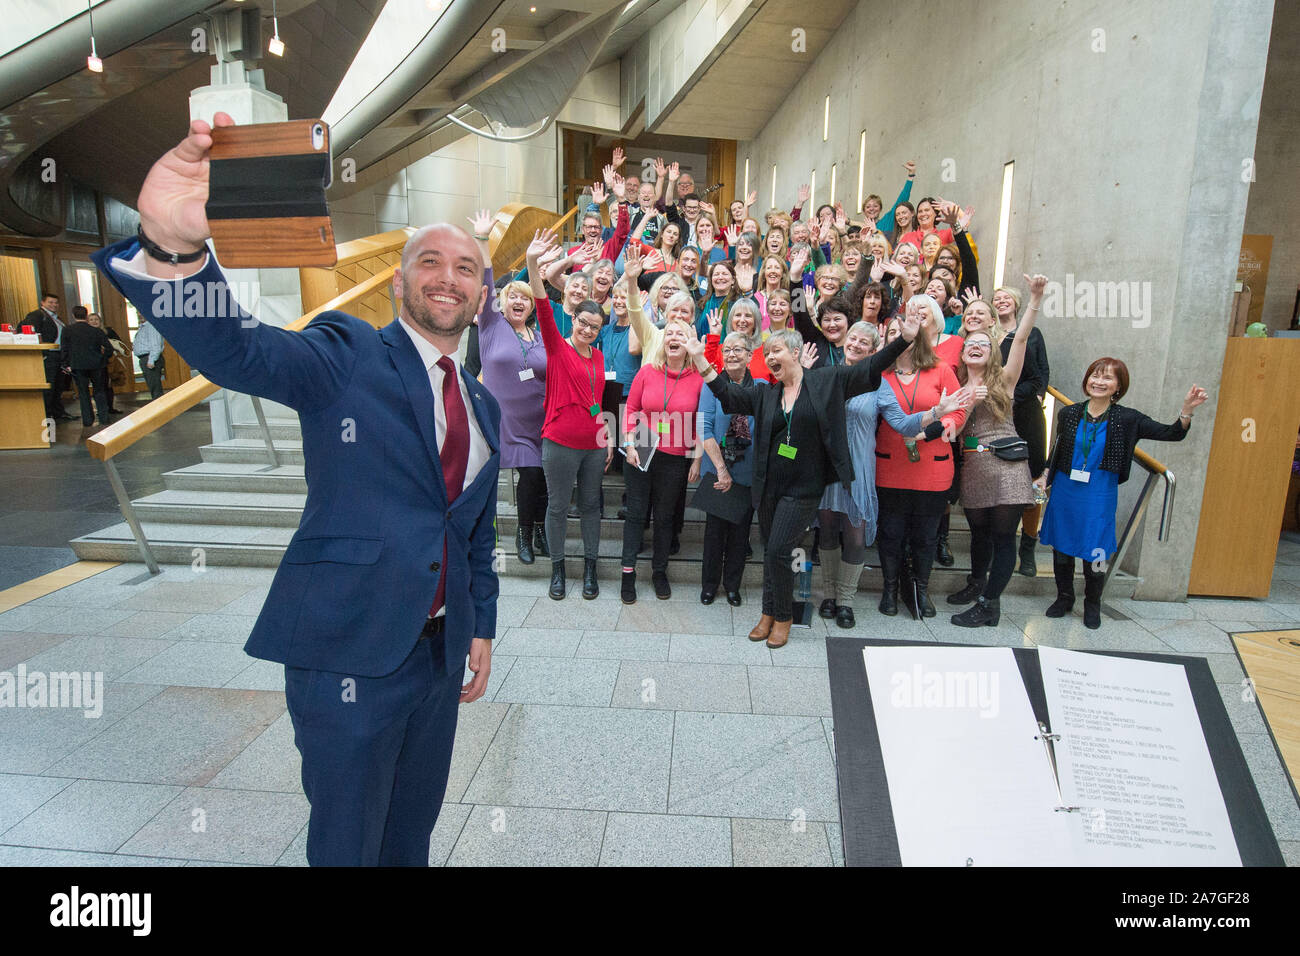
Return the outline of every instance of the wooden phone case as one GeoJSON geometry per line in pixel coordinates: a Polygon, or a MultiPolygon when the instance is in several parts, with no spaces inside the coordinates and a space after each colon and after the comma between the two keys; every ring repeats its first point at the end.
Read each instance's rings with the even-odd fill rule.
{"type": "Polygon", "coordinates": [[[229,268],[332,266],[338,259],[324,192],[330,180],[331,157],[328,126],[318,119],[213,128],[210,156],[210,193],[206,212],[215,252],[220,264],[229,268]],[[313,128],[323,129],[323,142],[319,148],[313,144],[313,128]]]}

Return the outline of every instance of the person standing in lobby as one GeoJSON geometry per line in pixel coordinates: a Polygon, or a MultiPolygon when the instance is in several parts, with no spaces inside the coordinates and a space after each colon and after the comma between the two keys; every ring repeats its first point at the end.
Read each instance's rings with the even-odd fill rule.
{"type": "Polygon", "coordinates": [[[152,400],[160,397],[163,392],[163,380],[165,376],[165,366],[163,356],[165,344],[163,337],[149,321],[142,321],[133,338],[132,346],[134,354],[138,357],[140,367],[152,400]]]}
{"type": "Polygon", "coordinates": [[[57,294],[47,293],[42,296],[39,307],[26,315],[22,324],[32,326],[43,344],[53,344],[60,347],[46,352],[44,356],[44,368],[46,380],[49,386],[45,393],[46,416],[56,421],[65,421],[73,419],[63,406],[62,395],[68,384],[61,353],[62,335],[66,327],[58,315],[60,299],[57,294]]]}
{"type": "Polygon", "coordinates": [[[103,331],[89,322],[89,316],[85,306],[75,306],[74,311],[75,322],[63,330],[61,352],[63,365],[70,368],[78,389],[83,427],[89,427],[95,424],[95,413],[92,407],[91,391],[93,387],[94,406],[98,411],[99,424],[109,424],[109,402],[107,392],[107,360],[113,353],[107,337],[103,331]]]}
{"type": "MultiPolygon", "coordinates": [[[[499,588],[493,558],[499,462],[499,407],[488,391],[465,373],[456,360],[461,339],[487,298],[481,254],[469,234],[447,222],[426,226],[409,237],[393,282],[402,304],[400,316],[381,330],[342,312],[327,311],[298,333],[253,320],[233,301],[225,277],[207,248],[210,124],[195,119],[185,138],[151,167],[139,197],[140,227],[136,235],[92,256],[102,274],[159,328],[180,354],[220,386],[270,398],[298,411],[309,487],[301,524],[288,547],[245,649],[251,656],[285,664],[285,697],[302,761],[302,785],[311,807],[306,852],[311,865],[428,865],[430,837],[444,797],[460,704],[481,698],[488,681],[499,588]],[[155,297],[181,295],[184,288],[222,296],[213,315],[165,317],[154,311],[155,297]],[[474,679],[462,688],[467,653],[474,679]]],[[[228,114],[216,113],[216,126],[234,125],[228,114]]]]}

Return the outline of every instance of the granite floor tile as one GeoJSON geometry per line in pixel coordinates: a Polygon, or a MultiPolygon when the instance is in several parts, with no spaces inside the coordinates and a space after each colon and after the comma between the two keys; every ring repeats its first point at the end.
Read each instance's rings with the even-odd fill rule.
{"type": "Polygon", "coordinates": [[[598,863],[606,813],[594,811],[532,808],[509,806],[474,806],[446,863],[450,866],[594,866],[598,863]]]}
{"type": "Polygon", "coordinates": [[[845,866],[845,860],[841,824],[837,821],[824,823],[833,866],[840,867],[845,866]]]}
{"type": "Polygon", "coordinates": [[[250,664],[222,686],[232,689],[257,690],[283,692],[285,671],[284,665],[276,662],[253,659],[250,664]]]}
{"type": "Polygon", "coordinates": [[[295,745],[292,722],[286,710],[209,781],[208,787],[231,790],[262,790],[293,793],[302,793],[301,758],[295,745]]]}
{"type": "Polygon", "coordinates": [[[45,633],[58,633],[72,635],[86,635],[97,634],[120,621],[133,615],[134,611],[121,607],[105,607],[89,605],[72,608],[65,608],[48,617],[43,617],[25,629],[45,633]]]}
{"type": "Polygon", "coordinates": [[[199,609],[229,615],[258,616],[261,612],[268,594],[269,588],[254,587],[246,590],[243,594],[226,604],[215,607],[206,607],[199,609]]]}
{"type": "Polygon", "coordinates": [[[1229,636],[1206,620],[1195,620],[1164,623],[1145,623],[1146,629],[1174,651],[1181,653],[1233,653],[1233,646],[1229,636]]]}
{"type": "Polygon", "coordinates": [[[7,670],[72,638],[62,634],[50,634],[22,631],[0,631],[0,670],[7,670]]]}
{"type": "Polygon", "coordinates": [[[0,867],[62,867],[66,868],[131,867],[158,867],[185,866],[188,861],[184,859],[174,859],[146,856],[106,853],[98,853],[0,845],[0,867]]]}
{"type": "Polygon", "coordinates": [[[1028,619],[1010,618],[1012,622],[1022,627],[1025,638],[1025,644],[1009,646],[1046,646],[1076,650],[1113,650],[1170,653],[1171,647],[1154,630],[1194,623],[1163,620],[1150,622],[1149,629],[1134,621],[1115,621],[1103,617],[1101,628],[1094,630],[1088,629],[1080,618],[1070,617],[1051,619],[1041,616],[1028,619]]]}
{"type": "Polygon", "coordinates": [[[673,714],[616,708],[590,708],[538,705],[514,705],[510,709],[461,802],[480,804],[663,812],[667,806],[670,756],[673,736],[673,714]]]}
{"type": "Polygon", "coordinates": [[[828,670],[815,668],[750,667],[748,671],[750,693],[754,713],[791,716],[831,716],[830,690],[828,670]]]}
{"type": "Polygon", "coordinates": [[[1188,598],[1188,604],[1194,611],[1198,620],[1238,620],[1287,622],[1289,618],[1268,606],[1265,602],[1249,599],[1224,599],[1188,598]]]}
{"type": "Polygon", "coordinates": [[[433,831],[430,842],[429,865],[438,867],[445,866],[463,831],[470,814],[474,808],[470,805],[444,802],[433,831]]]}
{"type": "Polygon", "coordinates": [[[181,626],[194,615],[185,611],[140,611],[111,625],[98,633],[102,636],[140,638],[162,638],[171,631],[181,626]]]}
{"type": "Polygon", "coordinates": [[[15,826],[0,835],[0,843],[15,845],[100,852],[114,852],[182,790],[175,786],[93,780],[77,780],[15,826]]]}
{"type": "Polygon", "coordinates": [[[1279,840],[1300,840],[1300,806],[1297,802],[1294,790],[1269,734],[1239,734],[1239,741],[1253,780],[1264,806],[1275,836],[1279,840]]]}
{"type": "Polygon", "coordinates": [[[521,656],[514,663],[507,678],[495,695],[494,700],[507,703],[572,705],[577,706],[604,707],[609,705],[619,673],[618,661],[591,659],[577,659],[521,656]]]}
{"type": "MultiPolygon", "coordinates": [[[[1020,622],[1010,615],[1002,615],[999,625],[992,627],[966,628],[951,623],[952,611],[945,609],[932,618],[924,619],[924,626],[937,642],[965,645],[1026,647],[1033,646],[1033,641],[1028,637],[1020,622]]],[[[1081,619],[1078,623],[1078,631],[1085,631],[1081,619]]],[[[1049,628],[1044,628],[1038,633],[1051,633],[1049,628]]],[[[901,610],[900,617],[907,611],[901,610]]],[[[1057,623],[1043,618],[1050,623],[1057,623]]]]}
{"type": "Polygon", "coordinates": [[[510,704],[481,700],[459,708],[456,733],[446,792],[444,799],[451,802],[459,801],[476,773],[503,720],[510,709],[510,704]]]}
{"type": "Polygon", "coordinates": [[[617,626],[622,605],[612,601],[584,601],[580,596],[581,578],[569,578],[569,594],[564,601],[537,600],[524,619],[523,625],[530,628],[546,628],[573,631],[583,628],[604,629],[613,629],[617,626]]]}
{"type": "Polygon", "coordinates": [[[792,867],[831,866],[832,861],[825,824],[814,822],[743,819],[731,819],[732,854],[735,866],[758,867],[792,867]]]}
{"type": "Polygon", "coordinates": [[[522,627],[528,614],[532,609],[537,600],[534,596],[506,594],[498,595],[497,606],[497,627],[522,627]]]}
{"type": "Polygon", "coordinates": [[[122,853],[235,863],[275,864],[308,820],[309,804],[301,794],[216,789],[201,787],[187,789],[175,798],[121,847],[122,853]]]}
{"type": "Polygon", "coordinates": [[[66,612],[66,607],[52,606],[38,606],[33,601],[0,613],[0,632],[32,630],[46,630],[35,626],[42,621],[49,619],[66,612]]]}
{"type": "Polygon", "coordinates": [[[1246,734],[1263,734],[1268,731],[1253,689],[1249,688],[1244,681],[1239,682],[1223,683],[1217,684],[1220,696],[1231,720],[1234,729],[1239,736],[1246,734]]]}
{"type": "Polygon", "coordinates": [[[538,656],[560,658],[572,658],[581,639],[582,631],[540,627],[515,627],[510,628],[494,642],[493,653],[514,656],[538,656]]]}
{"type": "Polygon", "coordinates": [[[732,864],[732,844],[729,822],[726,818],[657,814],[609,813],[599,862],[601,866],[668,867],[724,867],[732,864]]]}
{"type": "Polygon", "coordinates": [[[669,654],[670,636],[665,634],[654,634],[641,632],[592,630],[584,630],[575,653],[578,658],[592,658],[667,661],[669,654]]]}
{"type": "MultiPolygon", "coordinates": [[[[102,673],[105,681],[121,681],[125,674],[172,647],[173,641],[92,635],[71,638],[29,659],[25,665],[28,672],[41,671],[48,673],[73,671],[78,672],[102,673]]],[[[133,680],[134,683],[166,683],[162,681],[149,681],[133,680]]]]}
{"type": "Polygon", "coordinates": [[[1245,677],[1240,661],[1235,653],[1209,653],[1207,654],[1190,654],[1186,656],[1204,658],[1209,665],[1212,675],[1217,682],[1242,685],[1245,677]]]}
{"type": "Polygon", "coordinates": [[[751,712],[749,684],[745,666],[733,664],[707,664],[694,662],[640,661],[622,661],[618,668],[618,678],[613,697],[613,706],[642,709],[744,713],[751,712]]]}
{"type": "Polygon", "coordinates": [[[771,819],[797,819],[800,813],[805,821],[838,820],[835,774],[821,721],[815,717],[784,717],[757,715],[678,713],[674,729],[671,784],[668,812],[771,819]]]}
{"type": "MultiPolygon", "coordinates": [[[[97,718],[86,718],[86,710],[70,708],[16,709],[6,711],[0,736],[0,771],[32,774],[43,773],[52,765],[110,728],[146,702],[165,690],[161,686],[118,683],[105,683],[102,715],[97,718]]],[[[75,773],[68,776],[83,776],[75,773]]]]}
{"type": "Polygon", "coordinates": [[[1282,852],[1285,867],[1295,867],[1300,866],[1300,841],[1279,841],[1279,846],[1282,852]]]}
{"type": "Polygon", "coordinates": [[[726,633],[695,633],[691,634],[671,634],[668,660],[677,662],[726,663],[753,665],[772,665],[772,654],[763,642],[749,641],[745,636],[726,633]]]}
{"type": "Polygon", "coordinates": [[[257,618],[249,615],[217,614],[196,614],[163,636],[169,639],[174,640],[201,641],[242,645],[247,641],[257,618]]]}
{"type": "MultiPolygon", "coordinates": [[[[1108,599],[1106,601],[1131,618],[1140,622],[1178,620],[1194,620],[1196,615],[1193,608],[1185,602],[1161,602],[1136,600],[1129,598],[1108,599]]],[[[1050,603],[1050,599],[1046,599],[1038,613],[1050,603]]],[[[1076,606],[1081,607],[1081,595],[1076,606]]]]}
{"type": "Polygon", "coordinates": [[[285,711],[284,695],[268,692],[170,686],[50,768],[55,775],[203,787],[285,711]]]}
{"type": "Polygon", "coordinates": [[[309,866],[306,854],[306,849],[308,830],[308,824],[304,824],[290,844],[276,861],[275,866],[300,867],[305,867],[309,866]]]}
{"type": "MultiPolygon", "coordinates": [[[[689,633],[711,633],[726,634],[732,631],[732,608],[724,602],[706,606],[695,603],[656,600],[650,590],[636,605],[622,606],[615,629],[622,631],[648,632],[658,634],[689,633]]],[[[603,624],[592,624],[593,628],[607,626],[603,624]]]]}
{"type": "Polygon", "coordinates": [[[177,641],[168,648],[122,676],[122,680],[176,686],[221,687],[247,669],[254,659],[249,657],[240,646],[231,644],[194,641],[177,641]]]}
{"type": "Polygon", "coordinates": [[[190,614],[216,612],[250,591],[249,586],[230,584],[210,584],[197,581],[183,583],[161,582],[146,592],[133,597],[118,606],[137,610],[170,611],[179,612],[188,610],[190,614]]]}
{"type": "Polygon", "coordinates": [[[19,774],[0,774],[0,834],[14,826],[72,783],[72,779],[19,774]]]}

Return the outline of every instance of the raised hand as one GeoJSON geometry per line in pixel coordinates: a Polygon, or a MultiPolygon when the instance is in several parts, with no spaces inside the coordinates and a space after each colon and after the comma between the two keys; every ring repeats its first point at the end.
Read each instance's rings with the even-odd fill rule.
{"type": "Polygon", "coordinates": [[[737,284],[743,291],[752,291],[755,274],[754,266],[744,263],[740,263],[735,266],[736,278],[737,284]]]}
{"type": "Polygon", "coordinates": [[[700,210],[705,213],[716,216],[715,207],[710,203],[702,201],[700,203],[700,210]]]}
{"type": "Polygon", "coordinates": [[[667,174],[667,168],[662,157],[657,157],[654,164],[654,168],[657,176],[657,181],[661,181],[667,174]]]}
{"type": "Polygon", "coordinates": [[[906,271],[903,266],[892,259],[881,260],[881,267],[884,272],[899,278],[904,277],[906,271]]]}
{"type": "Polygon", "coordinates": [[[722,329],[722,323],[720,311],[716,308],[707,313],[706,319],[709,335],[720,336],[722,329]]]}
{"type": "MultiPolygon", "coordinates": [[[[688,334],[687,340],[684,346],[687,352],[696,363],[697,367],[701,365],[701,360],[704,358],[706,343],[695,334],[688,334]]],[[[692,324],[690,332],[694,333],[694,328],[692,324]]]]}
{"type": "Polygon", "coordinates": [[[807,203],[810,197],[810,187],[808,184],[804,184],[799,187],[797,193],[798,205],[802,206],[807,203]]]}
{"type": "Polygon", "coordinates": [[[1037,274],[1030,276],[1026,274],[1023,277],[1029,289],[1032,299],[1041,299],[1043,295],[1048,279],[1045,275],[1037,274]]]}
{"type": "Polygon", "coordinates": [[[616,168],[622,166],[625,161],[625,154],[622,147],[617,146],[613,148],[612,159],[612,166],[616,168]]]}
{"type": "Polygon", "coordinates": [[[734,246],[736,243],[740,235],[740,226],[733,224],[724,231],[724,235],[728,244],[734,246]]]}
{"type": "Polygon", "coordinates": [[[903,165],[909,177],[910,178],[915,176],[916,166],[916,162],[908,160],[903,165]]]}
{"type": "Polygon", "coordinates": [[[968,305],[979,299],[979,293],[975,288],[967,286],[962,293],[962,298],[965,302],[968,305]]]}
{"type": "Polygon", "coordinates": [[[474,237],[487,237],[490,232],[494,218],[491,212],[487,209],[480,209],[472,216],[467,218],[471,225],[474,237]]]}
{"type": "Polygon", "coordinates": [[[757,191],[750,191],[747,196],[745,204],[747,210],[754,205],[758,197],[757,191]]]}
{"type": "Polygon", "coordinates": [[[914,309],[905,309],[900,320],[900,328],[901,334],[904,340],[910,343],[915,339],[921,328],[921,321],[920,310],[914,309]]]}
{"type": "Polygon", "coordinates": [[[641,249],[629,243],[625,250],[624,259],[624,276],[628,279],[629,289],[635,289],[637,280],[643,270],[643,259],[641,249]]]}
{"type": "Polygon", "coordinates": [[[535,233],[526,250],[526,258],[530,263],[539,262],[546,253],[556,246],[555,241],[556,233],[550,229],[538,229],[535,233]]]}
{"type": "Polygon", "coordinates": [[[612,189],[616,198],[621,202],[626,199],[626,183],[623,176],[616,174],[614,178],[612,189]]]}
{"type": "MultiPolygon", "coordinates": [[[[205,207],[208,197],[208,154],[212,144],[211,127],[203,120],[192,120],[186,136],[178,145],[163,155],[151,168],[144,182],[137,203],[143,230],[152,241],[173,252],[190,252],[203,245],[210,234],[205,207]]],[[[217,112],[213,123],[219,127],[234,126],[234,120],[225,112],[217,112]]]]}
{"type": "Polygon", "coordinates": [[[801,346],[799,360],[800,364],[806,369],[810,369],[814,367],[818,358],[818,350],[816,345],[810,341],[801,346]]]}
{"type": "Polygon", "coordinates": [[[878,259],[873,259],[870,269],[870,275],[871,281],[877,283],[881,282],[885,274],[884,264],[884,260],[878,259]]]}
{"type": "Polygon", "coordinates": [[[1184,413],[1190,416],[1191,411],[1203,404],[1208,400],[1208,392],[1203,388],[1194,384],[1189,390],[1183,404],[1183,409],[1184,413]]]}
{"type": "Polygon", "coordinates": [[[794,252],[790,258],[790,270],[793,277],[801,276],[808,261],[809,255],[807,250],[801,249],[794,252]]]}
{"type": "Polygon", "coordinates": [[[603,168],[602,172],[603,180],[607,189],[611,189],[616,171],[616,167],[611,164],[606,164],[603,168]]]}
{"type": "Polygon", "coordinates": [[[973,207],[968,206],[956,213],[956,224],[959,231],[965,231],[968,227],[973,215],[973,207]]]}
{"type": "Polygon", "coordinates": [[[836,213],[834,223],[835,229],[842,234],[847,231],[847,217],[842,206],[837,203],[836,213]]]}
{"type": "Polygon", "coordinates": [[[604,184],[597,182],[592,186],[592,202],[598,206],[605,204],[607,196],[604,184]]]}
{"type": "Polygon", "coordinates": [[[668,172],[669,180],[674,182],[679,178],[680,172],[680,166],[679,162],[675,161],[669,165],[668,172]]]}

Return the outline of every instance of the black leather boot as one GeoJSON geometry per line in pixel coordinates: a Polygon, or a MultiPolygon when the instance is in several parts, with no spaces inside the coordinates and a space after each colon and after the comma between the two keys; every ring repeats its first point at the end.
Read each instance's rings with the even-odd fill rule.
{"type": "Polygon", "coordinates": [[[916,599],[916,585],[913,573],[912,563],[913,559],[911,553],[904,553],[900,566],[899,581],[899,589],[901,602],[915,620],[920,618],[919,605],[916,599]]]}
{"type": "Polygon", "coordinates": [[[635,604],[637,599],[636,584],[636,571],[622,571],[621,584],[621,599],[623,604],[635,604]]]}
{"type": "Polygon", "coordinates": [[[524,565],[530,565],[534,563],[535,557],[532,543],[533,533],[532,529],[527,529],[522,525],[517,529],[516,540],[517,557],[524,565]]]}
{"type": "Polygon", "coordinates": [[[963,589],[947,597],[947,602],[955,605],[968,604],[977,600],[982,593],[985,586],[985,579],[968,576],[968,582],[963,589]]]}
{"type": "Polygon", "coordinates": [[[1090,576],[1085,574],[1084,623],[1088,629],[1099,629],[1101,624],[1101,596],[1104,584],[1104,576],[1100,571],[1090,576]]]}
{"type": "Polygon", "coordinates": [[[539,523],[534,526],[533,537],[533,548],[535,555],[543,557],[551,557],[548,547],[547,538],[543,524],[539,523]]]}
{"type": "Polygon", "coordinates": [[[565,596],[566,586],[565,565],[563,559],[552,562],[552,573],[550,587],[548,593],[549,597],[554,600],[563,600],[565,596]]]}
{"type": "Polygon", "coordinates": [[[887,616],[896,616],[898,612],[899,572],[898,558],[881,553],[883,588],[881,597],[878,607],[880,613],[887,616]]]}
{"type": "Polygon", "coordinates": [[[943,534],[938,537],[936,548],[935,559],[942,567],[952,567],[955,563],[955,559],[950,550],[948,540],[948,534],[943,534]]]}
{"type": "Polygon", "coordinates": [[[590,600],[596,598],[599,594],[599,588],[597,578],[597,561],[594,559],[584,559],[584,573],[582,593],[582,598],[590,600]]]}
{"type": "Polygon", "coordinates": [[[996,626],[1000,618],[1000,603],[998,599],[988,600],[980,596],[975,603],[965,611],[951,617],[951,621],[955,626],[968,627],[996,626]]]}
{"type": "Polygon", "coordinates": [[[1047,609],[1045,613],[1048,618],[1061,618],[1068,614],[1072,611],[1075,601],[1075,594],[1073,576],[1073,558],[1054,552],[1053,568],[1057,589],[1057,598],[1047,609]]]}
{"type": "Polygon", "coordinates": [[[931,618],[936,616],[936,610],[928,595],[928,582],[923,584],[918,580],[916,583],[916,602],[920,617],[931,618]]]}
{"type": "Polygon", "coordinates": [[[1031,577],[1037,577],[1037,569],[1035,559],[1035,548],[1037,544],[1037,538],[1027,535],[1022,530],[1019,549],[1019,566],[1018,571],[1022,576],[1031,577]]]}

